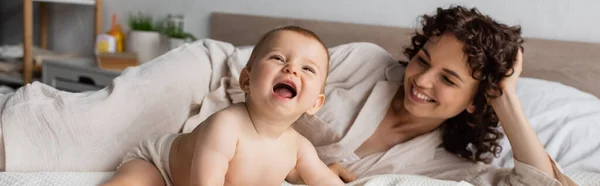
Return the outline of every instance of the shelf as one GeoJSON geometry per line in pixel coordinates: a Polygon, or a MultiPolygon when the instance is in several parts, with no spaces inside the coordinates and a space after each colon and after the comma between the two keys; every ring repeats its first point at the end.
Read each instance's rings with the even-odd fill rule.
{"type": "Polygon", "coordinates": [[[95,0],[31,0],[34,2],[39,2],[56,3],[72,4],[89,5],[95,5],[95,0]]]}
{"type": "Polygon", "coordinates": [[[34,11],[33,7],[35,2],[40,3],[40,25],[39,23],[40,31],[40,46],[43,48],[47,48],[48,32],[48,20],[47,16],[48,12],[48,3],[56,3],[71,4],[93,6],[94,8],[94,16],[95,22],[94,26],[95,34],[91,37],[95,40],[97,35],[101,34],[103,32],[102,25],[103,0],[22,0],[23,6],[23,73],[21,82],[25,84],[31,83],[34,79],[33,75],[35,71],[35,67],[33,63],[33,31],[34,11]]]}
{"type": "MultiPolygon", "coordinates": [[[[23,85],[23,79],[21,74],[10,74],[10,75],[3,72],[0,72],[0,85],[5,84],[5,83],[19,85],[23,85]]],[[[41,81],[39,78],[35,77],[34,76],[33,81],[41,81]]]]}
{"type": "Polygon", "coordinates": [[[15,75],[11,75],[4,73],[0,72],[0,84],[4,83],[17,84],[23,84],[23,79],[21,75],[19,74],[15,75]]]}

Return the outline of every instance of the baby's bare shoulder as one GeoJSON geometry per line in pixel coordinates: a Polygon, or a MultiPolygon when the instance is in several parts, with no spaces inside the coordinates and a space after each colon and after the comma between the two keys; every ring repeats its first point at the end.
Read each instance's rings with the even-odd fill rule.
{"type": "Polygon", "coordinates": [[[217,112],[210,117],[210,122],[214,124],[225,125],[223,126],[232,127],[237,127],[236,123],[244,122],[248,118],[247,110],[246,112],[245,107],[243,107],[236,105],[232,106],[224,109],[217,112]]]}
{"type": "Polygon", "coordinates": [[[194,129],[193,133],[200,135],[208,133],[226,133],[229,135],[234,135],[241,131],[242,127],[241,123],[246,122],[248,116],[244,106],[241,106],[236,104],[216,112],[210,116],[204,121],[200,124],[194,129]]]}
{"type": "Polygon", "coordinates": [[[307,153],[307,151],[314,151],[315,149],[315,148],[311,141],[296,131],[294,129],[293,133],[295,134],[295,147],[298,149],[299,155],[302,154],[307,153]]]}
{"type": "Polygon", "coordinates": [[[287,132],[289,136],[289,143],[298,149],[307,144],[310,144],[310,141],[295,130],[292,128],[290,128],[287,132]]]}

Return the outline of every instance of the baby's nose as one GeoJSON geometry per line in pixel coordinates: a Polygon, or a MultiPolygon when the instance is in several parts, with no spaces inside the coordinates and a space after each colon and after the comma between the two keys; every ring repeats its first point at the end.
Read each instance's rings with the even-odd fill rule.
{"type": "Polygon", "coordinates": [[[294,65],[288,65],[284,68],[284,72],[287,73],[289,73],[295,76],[299,75],[297,73],[297,72],[293,66],[294,65]]]}

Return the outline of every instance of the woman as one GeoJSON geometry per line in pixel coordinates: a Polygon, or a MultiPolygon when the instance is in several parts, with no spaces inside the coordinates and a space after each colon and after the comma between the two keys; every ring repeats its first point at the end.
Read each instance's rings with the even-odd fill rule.
{"type": "MultiPolygon", "coordinates": [[[[328,99],[320,112],[313,116],[305,116],[294,127],[316,146],[321,159],[345,180],[350,181],[358,177],[392,173],[399,174],[418,174],[440,179],[464,180],[476,185],[570,185],[574,183],[557,168],[557,164],[548,156],[526,118],[515,93],[515,85],[522,69],[522,54],[521,49],[523,41],[519,27],[511,27],[498,23],[474,9],[468,9],[460,6],[437,10],[436,15],[422,17],[422,30],[413,36],[411,45],[403,51],[410,60],[407,65],[395,64],[389,55],[370,60],[379,64],[367,64],[358,69],[383,74],[374,78],[363,78],[351,77],[328,80],[326,94],[328,99]],[[494,168],[486,163],[501,150],[498,140],[503,137],[499,121],[513,149],[515,167],[511,169],[494,168]]],[[[386,53],[382,49],[369,45],[360,45],[354,53],[386,53]]],[[[336,59],[333,55],[330,77],[335,77],[336,70],[352,68],[337,68],[336,59]]],[[[347,56],[337,56],[337,58],[353,59],[347,56]]],[[[355,65],[345,60],[344,65],[355,65]]]]}

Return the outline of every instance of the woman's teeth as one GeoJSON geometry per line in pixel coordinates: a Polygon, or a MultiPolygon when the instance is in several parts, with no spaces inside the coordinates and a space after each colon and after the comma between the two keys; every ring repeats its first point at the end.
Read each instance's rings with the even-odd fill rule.
{"type": "Polygon", "coordinates": [[[419,93],[413,88],[411,92],[412,92],[413,95],[420,99],[424,101],[431,102],[433,101],[433,99],[425,95],[419,93]]]}

